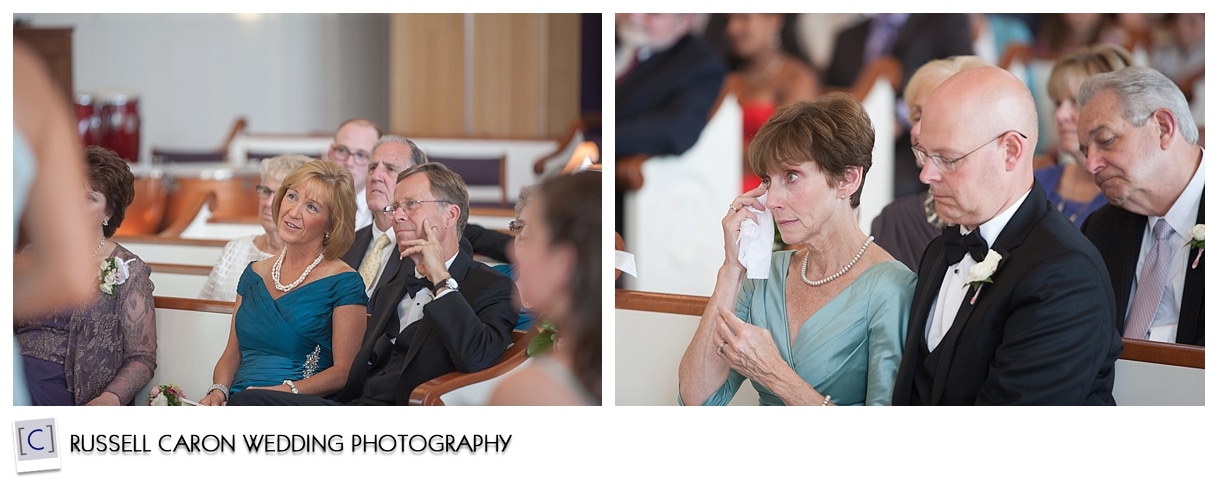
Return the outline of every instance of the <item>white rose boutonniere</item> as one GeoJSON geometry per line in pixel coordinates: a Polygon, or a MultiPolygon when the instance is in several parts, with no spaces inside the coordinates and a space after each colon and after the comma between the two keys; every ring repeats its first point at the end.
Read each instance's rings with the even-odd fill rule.
{"type": "Polygon", "coordinates": [[[970,305],[975,304],[982,286],[986,283],[993,283],[992,276],[1003,257],[992,249],[987,252],[984,260],[971,267],[966,278],[966,289],[970,287],[976,287],[975,293],[970,301],[970,305]]]}
{"type": "Polygon", "coordinates": [[[1191,265],[1191,268],[1195,269],[1198,265],[1201,257],[1204,251],[1205,225],[1203,224],[1197,224],[1190,230],[1191,239],[1188,244],[1190,249],[1195,248],[1199,249],[1198,253],[1191,265]]]}
{"type": "Polygon", "coordinates": [[[110,257],[102,260],[98,277],[100,290],[104,293],[110,295],[114,295],[115,286],[125,283],[130,276],[129,266],[135,259],[123,261],[113,257],[110,257]]]}

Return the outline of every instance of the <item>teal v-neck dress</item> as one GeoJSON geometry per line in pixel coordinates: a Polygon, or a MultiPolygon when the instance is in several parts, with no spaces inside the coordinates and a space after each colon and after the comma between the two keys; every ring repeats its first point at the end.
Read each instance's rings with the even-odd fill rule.
{"type": "MultiPolygon", "coordinates": [[[[839,405],[890,405],[895,378],[900,364],[907,331],[908,317],[917,276],[897,260],[871,266],[804,323],[793,345],[789,342],[785,285],[793,250],[773,253],[769,280],[744,280],[734,313],[746,322],[769,330],[781,356],[802,378],[820,393],[830,395],[833,402],[839,405]]],[[[746,378],[732,369],[726,382],[706,400],[706,405],[727,405],[746,378]]],[[[783,405],[782,400],[764,386],[753,381],[762,405],[783,405]]]]}
{"type": "Polygon", "coordinates": [[[235,329],[241,353],[241,361],[229,391],[234,394],[251,386],[270,386],[282,384],[284,380],[299,380],[320,372],[333,365],[332,348],[332,322],[334,308],[346,305],[366,305],[368,301],[360,275],[353,271],[336,274],[301,285],[276,299],[272,298],[262,278],[252,270],[252,263],[244,271],[238,283],[237,292],[241,297],[241,304],[235,316],[235,329]]]}

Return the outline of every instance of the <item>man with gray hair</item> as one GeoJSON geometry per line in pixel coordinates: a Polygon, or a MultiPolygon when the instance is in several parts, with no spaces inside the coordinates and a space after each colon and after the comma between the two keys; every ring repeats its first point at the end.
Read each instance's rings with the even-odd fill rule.
{"type": "Polygon", "coordinates": [[[380,137],[372,148],[363,190],[367,205],[372,215],[372,223],[357,230],[354,243],[341,259],[360,273],[366,288],[366,294],[370,297],[377,288],[391,280],[399,270],[402,262],[394,246],[396,242],[391,215],[382,210],[394,201],[394,192],[398,174],[411,166],[429,162],[426,155],[413,141],[398,135],[388,134],[380,137]]]}
{"type": "Polygon", "coordinates": [[[454,371],[473,372],[488,368],[499,360],[512,341],[512,330],[519,316],[512,302],[515,287],[511,280],[493,268],[479,262],[459,247],[461,232],[468,221],[468,190],[462,178],[440,163],[425,163],[408,167],[397,175],[393,202],[387,206],[393,220],[397,249],[409,264],[409,272],[402,272],[372,295],[369,324],[344,386],[334,400],[265,389],[248,389],[230,397],[229,405],[369,405],[373,406],[408,405],[414,388],[427,381],[454,371]]]}
{"type": "Polygon", "coordinates": [[[1150,68],[1129,67],[1118,71],[1092,76],[1082,84],[1077,100],[1080,107],[1078,130],[1080,148],[1086,158],[1085,165],[1110,202],[1091,215],[1083,226],[1083,233],[1094,243],[1106,262],[1116,298],[1117,325],[1127,338],[1204,345],[1204,149],[1198,145],[1198,130],[1182,92],[1169,78],[1150,68]]]}

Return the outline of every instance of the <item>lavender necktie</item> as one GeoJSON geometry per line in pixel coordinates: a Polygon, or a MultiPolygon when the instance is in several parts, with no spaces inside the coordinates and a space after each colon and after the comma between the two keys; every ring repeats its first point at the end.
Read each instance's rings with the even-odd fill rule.
{"type": "Polygon", "coordinates": [[[1151,250],[1145,260],[1134,296],[1133,304],[1126,322],[1124,337],[1138,339],[1147,339],[1150,327],[1162,298],[1167,284],[1171,255],[1169,240],[1174,231],[1164,219],[1160,219],[1154,226],[1153,233],[1155,238],[1151,250]]]}

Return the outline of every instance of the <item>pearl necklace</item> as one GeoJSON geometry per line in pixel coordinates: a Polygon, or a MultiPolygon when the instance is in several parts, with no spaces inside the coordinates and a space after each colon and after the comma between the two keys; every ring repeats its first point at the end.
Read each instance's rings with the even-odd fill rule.
{"type": "Polygon", "coordinates": [[[801,271],[801,277],[803,282],[810,286],[817,287],[828,283],[845,274],[859,261],[866,250],[875,238],[873,236],[869,236],[853,259],[845,265],[842,269],[830,276],[821,280],[813,281],[809,280],[806,274],[809,262],[810,252],[805,254],[801,271]]]}
{"type": "Polygon", "coordinates": [[[93,255],[95,257],[97,256],[102,248],[105,244],[107,239],[103,236],[102,240],[99,243],[93,255]]]}
{"type": "Polygon", "coordinates": [[[286,286],[280,283],[280,272],[284,256],[286,255],[286,245],[273,266],[272,277],[276,289],[282,292],[287,292],[301,284],[309,274],[324,258],[324,252],[318,255],[318,257],[308,266],[297,280],[286,286]]]}

